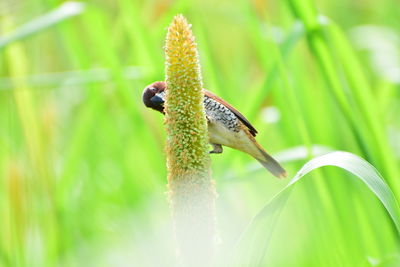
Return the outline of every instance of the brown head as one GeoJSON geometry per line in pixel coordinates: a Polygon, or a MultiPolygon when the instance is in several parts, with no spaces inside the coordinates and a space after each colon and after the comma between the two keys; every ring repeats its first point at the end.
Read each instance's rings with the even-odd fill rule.
{"type": "Polygon", "coordinates": [[[143,92],[142,98],[144,103],[146,107],[151,108],[158,111],[162,113],[164,113],[165,92],[166,84],[166,83],[162,81],[158,81],[151,84],[146,87],[143,92]]]}

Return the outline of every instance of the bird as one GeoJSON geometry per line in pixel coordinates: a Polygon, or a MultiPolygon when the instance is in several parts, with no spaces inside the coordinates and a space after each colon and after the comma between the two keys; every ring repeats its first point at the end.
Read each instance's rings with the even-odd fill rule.
{"type": "MultiPolygon", "coordinates": [[[[278,162],[264,150],[262,146],[257,142],[255,138],[258,132],[252,125],[238,110],[222,99],[209,91],[203,89],[204,99],[203,103],[205,110],[208,127],[209,142],[213,149],[208,153],[215,154],[219,154],[223,152],[223,146],[229,147],[241,151],[250,155],[258,161],[270,172],[275,176],[279,178],[283,178],[287,176],[286,172],[278,162]]],[[[142,95],[142,99],[145,106],[165,114],[164,107],[167,83],[163,81],[157,81],[145,87],[142,95]]]]}

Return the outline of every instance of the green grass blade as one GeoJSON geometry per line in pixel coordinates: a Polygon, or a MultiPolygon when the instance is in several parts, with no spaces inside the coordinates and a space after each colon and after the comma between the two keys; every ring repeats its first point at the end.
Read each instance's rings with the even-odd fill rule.
{"type": "MultiPolygon", "coordinates": [[[[31,85],[31,86],[40,88],[45,87],[53,87],[63,85],[82,85],[86,84],[104,82],[108,82],[112,80],[111,70],[106,68],[94,68],[92,69],[86,69],[69,71],[59,72],[54,72],[37,74],[29,75],[23,77],[15,78],[8,77],[0,78],[0,90],[9,90],[14,88],[13,82],[17,79],[31,85]]],[[[135,80],[139,79],[143,77],[143,69],[137,66],[128,66],[123,69],[123,77],[128,80],[135,80]]]]}
{"type": "Polygon", "coordinates": [[[84,4],[79,2],[65,2],[58,8],[35,19],[30,21],[16,29],[10,34],[0,39],[0,49],[1,49],[11,43],[22,39],[52,26],[71,17],[78,15],[84,11],[84,4]]]}
{"type": "MultiPolygon", "coordinates": [[[[262,105],[265,101],[266,97],[270,94],[271,89],[279,76],[279,62],[275,59],[272,63],[270,68],[265,78],[262,84],[250,97],[249,106],[246,110],[249,118],[255,117],[258,112],[260,112],[262,105]]],[[[304,38],[305,34],[303,24],[300,22],[296,22],[287,34],[279,48],[283,60],[287,60],[291,53],[299,42],[304,38]]]]}
{"type": "Polygon", "coordinates": [[[363,159],[353,154],[346,152],[337,151],[314,158],[305,164],[292,179],[285,188],[273,197],[260,212],[256,215],[243,234],[238,244],[239,253],[235,254],[241,258],[234,261],[237,263],[245,263],[240,266],[260,266],[270,244],[270,240],[274,231],[274,226],[279,219],[279,215],[290,195],[290,193],[294,186],[300,179],[313,170],[326,166],[335,166],[343,169],[349,172],[366,184],[369,189],[373,192],[384,206],[391,218],[399,234],[400,234],[400,208],[393,193],[379,173],[373,166],[363,159]]]}
{"type": "Polygon", "coordinates": [[[344,35],[338,27],[324,16],[319,15],[313,7],[312,1],[304,1],[290,0],[288,2],[293,13],[302,20],[305,26],[310,48],[313,54],[321,67],[321,72],[325,78],[329,87],[342,111],[344,116],[356,139],[360,148],[366,156],[384,175],[396,196],[400,194],[398,191],[398,169],[392,155],[391,149],[387,142],[386,134],[383,130],[383,126],[379,119],[381,113],[374,101],[375,98],[369,85],[370,83],[364,73],[364,68],[359,62],[347,40],[344,35]]]}

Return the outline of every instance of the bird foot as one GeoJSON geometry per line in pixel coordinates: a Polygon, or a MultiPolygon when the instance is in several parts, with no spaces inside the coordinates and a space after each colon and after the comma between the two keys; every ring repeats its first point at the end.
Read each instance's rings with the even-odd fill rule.
{"type": "Polygon", "coordinates": [[[210,144],[213,146],[213,150],[208,152],[211,154],[219,154],[223,152],[223,149],[221,145],[219,144],[210,144]]]}

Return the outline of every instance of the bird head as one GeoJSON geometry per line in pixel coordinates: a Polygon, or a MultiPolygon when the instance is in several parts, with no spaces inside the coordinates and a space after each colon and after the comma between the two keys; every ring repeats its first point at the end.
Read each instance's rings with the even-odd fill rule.
{"type": "Polygon", "coordinates": [[[162,81],[158,81],[151,84],[146,87],[143,92],[142,98],[144,103],[146,107],[151,108],[158,111],[162,113],[164,113],[165,92],[166,84],[166,83],[162,81]]]}

